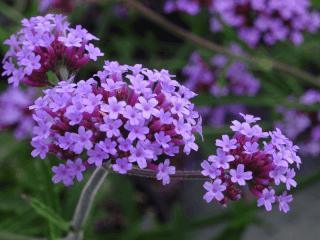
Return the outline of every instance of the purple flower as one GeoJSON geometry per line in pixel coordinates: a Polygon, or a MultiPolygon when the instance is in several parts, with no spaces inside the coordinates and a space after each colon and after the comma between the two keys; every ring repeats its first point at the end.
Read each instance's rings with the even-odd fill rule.
{"type": "Polygon", "coordinates": [[[188,155],[190,153],[191,149],[195,150],[196,151],[198,150],[198,146],[195,142],[195,137],[196,136],[192,135],[190,137],[186,139],[187,138],[183,138],[183,139],[185,142],[185,146],[183,151],[188,155]]]}
{"type": "Polygon", "coordinates": [[[39,126],[34,126],[33,133],[37,135],[37,137],[34,137],[33,140],[39,139],[43,139],[43,138],[45,139],[49,137],[50,133],[50,129],[53,124],[54,123],[48,122],[46,123],[42,121],[40,121],[38,122],[39,126]]]}
{"type": "Polygon", "coordinates": [[[245,120],[248,124],[255,122],[259,120],[260,120],[262,119],[258,117],[254,117],[253,115],[246,114],[246,115],[241,113],[240,114],[245,120]]]}
{"type": "Polygon", "coordinates": [[[127,171],[132,169],[132,164],[130,163],[128,163],[128,159],[126,158],[120,158],[116,159],[116,164],[113,165],[112,168],[113,166],[113,171],[116,171],[120,173],[121,174],[125,174],[127,171]]]}
{"type": "Polygon", "coordinates": [[[286,177],[282,174],[285,174],[287,171],[287,167],[280,166],[276,166],[275,169],[269,172],[269,176],[272,178],[274,178],[275,184],[278,185],[280,184],[280,181],[285,182],[286,182],[286,177]]]}
{"type": "Polygon", "coordinates": [[[218,169],[218,164],[214,163],[213,163],[210,165],[208,161],[204,160],[201,164],[201,166],[204,170],[201,171],[202,175],[206,176],[210,176],[211,179],[215,179],[216,177],[221,175],[221,170],[218,169]]]}
{"type": "Polygon", "coordinates": [[[35,101],[35,105],[30,106],[29,108],[30,110],[34,109],[37,110],[42,108],[46,106],[47,106],[48,102],[47,99],[49,98],[46,96],[42,97],[40,97],[36,100],[35,101]]]}
{"type": "Polygon", "coordinates": [[[155,133],[155,138],[158,143],[162,145],[163,148],[169,147],[168,142],[170,142],[171,138],[171,137],[167,135],[168,136],[165,136],[163,131],[162,131],[158,133],[155,133]]]}
{"type": "Polygon", "coordinates": [[[184,101],[180,98],[176,97],[172,97],[171,99],[173,106],[173,108],[171,108],[171,112],[172,114],[176,114],[181,118],[183,118],[183,114],[188,115],[190,114],[189,110],[185,108],[185,106],[184,101]]]}
{"type": "Polygon", "coordinates": [[[288,195],[287,197],[287,191],[284,191],[284,193],[278,197],[277,196],[277,200],[279,203],[279,208],[280,212],[282,209],[286,214],[290,209],[290,208],[288,204],[287,203],[292,201],[293,199],[292,195],[288,195]]]}
{"type": "Polygon", "coordinates": [[[115,141],[111,141],[111,139],[107,138],[106,137],[105,141],[100,141],[99,144],[100,148],[102,149],[106,152],[112,155],[116,155],[117,152],[116,147],[117,143],[115,141]]]}
{"type": "Polygon", "coordinates": [[[101,86],[107,91],[111,91],[109,92],[116,90],[116,89],[120,89],[123,85],[125,83],[118,81],[120,82],[115,82],[113,79],[109,78],[107,79],[106,80],[107,83],[102,83],[101,86]]]}
{"type": "Polygon", "coordinates": [[[118,102],[116,98],[117,97],[109,97],[108,100],[108,104],[105,104],[101,105],[101,111],[106,112],[110,113],[109,114],[110,119],[117,119],[120,112],[121,115],[122,114],[124,110],[124,105],[125,107],[126,103],[127,102],[123,101],[118,102]]]}
{"type": "Polygon", "coordinates": [[[272,207],[272,205],[271,204],[275,202],[275,198],[274,193],[275,195],[275,191],[276,190],[272,189],[270,191],[266,188],[262,191],[263,197],[259,199],[258,198],[258,202],[257,206],[259,207],[263,205],[265,205],[265,207],[267,211],[271,211],[272,207]]]}
{"type": "Polygon", "coordinates": [[[251,142],[246,142],[244,147],[245,151],[243,151],[243,153],[252,154],[258,151],[259,151],[259,144],[255,142],[252,145],[251,142]]]}
{"type": "Polygon", "coordinates": [[[238,147],[234,144],[238,141],[236,139],[232,139],[230,140],[228,135],[222,135],[222,139],[223,139],[222,141],[218,139],[216,141],[216,146],[222,147],[223,151],[227,152],[232,149],[236,149],[238,147]]]}
{"type": "Polygon", "coordinates": [[[165,112],[163,112],[165,111],[161,108],[159,112],[159,116],[160,120],[163,124],[171,124],[173,122],[173,118],[170,116],[172,115],[169,111],[165,112]]]}
{"type": "Polygon", "coordinates": [[[67,160],[66,166],[67,165],[71,171],[71,175],[73,176],[76,176],[78,181],[80,182],[83,178],[82,172],[86,170],[86,169],[82,164],[82,160],[81,158],[77,158],[75,162],[71,161],[72,160],[67,160]]]}
{"type": "Polygon", "coordinates": [[[91,42],[89,45],[85,45],[85,49],[89,52],[90,59],[94,60],[95,61],[97,60],[97,56],[104,56],[104,52],[103,54],[98,47],[94,47],[94,46],[91,42]]]}
{"type": "Polygon", "coordinates": [[[183,118],[179,118],[178,122],[177,120],[173,120],[173,124],[175,127],[175,131],[176,133],[181,135],[185,138],[188,138],[190,134],[189,132],[190,132],[192,128],[190,124],[188,123],[184,123],[184,119],[183,118]]]}
{"type": "Polygon", "coordinates": [[[34,149],[31,153],[32,156],[35,157],[40,154],[40,158],[43,159],[46,157],[46,153],[49,151],[49,147],[46,145],[42,139],[38,139],[31,141],[31,145],[37,149],[34,149]]]}
{"type": "Polygon", "coordinates": [[[150,140],[146,139],[148,140],[142,141],[139,140],[139,142],[142,146],[142,147],[151,151],[152,151],[153,155],[153,157],[151,159],[155,161],[159,158],[156,156],[162,154],[162,149],[160,147],[162,146],[157,142],[151,143],[150,140]]]}
{"type": "Polygon", "coordinates": [[[141,140],[145,140],[146,138],[147,137],[144,135],[149,133],[149,128],[145,126],[144,125],[144,120],[141,120],[139,124],[140,125],[131,125],[129,122],[129,121],[125,124],[124,128],[130,131],[128,138],[133,141],[137,138],[141,140]]]}
{"type": "Polygon", "coordinates": [[[129,151],[130,150],[132,146],[132,142],[129,138],[125,139],[121,137],[117,139],[117,140],[119,144],[119,149],[125,152],[129,151]]]}
{"type": "Polygon", "coordinates": [[[209,156],[208,162],[209,161],[217,163],[218,167],[217,165],[218,168],[222,167],[224,169],[228,169],[229,167],[228,161],[229,163],[235,159],[234,156],[230,155],[226,155],[226,151],[225,153],[222,149],[218,148],[217,151],[217,156],[211,155],[213,156],[209,156]]]}
{"type": "Polygon", "coordinates": [[[24,70],[25,69],[21,68],[13,70],[12,75],[14,75],[8,78],[8,84],[13,83],[13,86],[16,87],[19,85],[20,80],[22,80],[24,76],[25,75],[24,70]]]}
{"type": "Polygon", "coordinates": [[[80,154],[83,150],[83,148],[86,148],[87,150],[91,149],[93,145],[90,139],[91,138],[93,134],[91,130],[85,131],[85,128],[82,126],[81,125],[78,129],[78,134],[74,133],[71,133],[70,135],[70,139],[75,142],[75,144],[73,150],[76,154],[80,154]]]}
{"type": "Polygon", "coordinates": [[[131,125],[139,125],[139,119],[142,119],[142,115],[136,107],[132,107],[129,105],[127,105],[122,113],[123,117],[124,117],[129,120],[131,125]]]}
{"type": "Polygon", "coordinates": [[[73,172],[72,170],[67,168],[65,165],[61,164],[59,164],[59,167],[55,166],[52,167],[52,171],[55,173],[56,173],[52,178],[52,180],[55,184],[61,181],[62,180],[65,185],[65,186],[69,186],[74,184],[74,183],[72,179],[73,172]]]}
{"type": "Polygon", "coordinates": [[[74,112],[69,113],[67,112],[63,115],[66,117],[70,120],[69,124],[72,126],[73,126],[80,123],[81,122],[83,118],[82,113],[78,112],[80,111],[76,111],[74,112]]]}
{"type": "Polygon", "coordinates": [[[252,175],[252,171],[250,171],[244,172],[244,166],[243,164],[239,164],[237,167],[237,170],[233,169],[230,169],[230,173],[232,177],[231,180],[232,182],[237,183],[240,185],[245,185],[245,180],[251,180],[253,178],[252,175]]]}
{"type": "Polygon", "coordinates": [[[82,40],[83,39],[79,38],[72,33],[68,33],[67,37],[63,37],[63,36],[58,37],[58,39],[60,42],[64,42],[65,46],[68,47],[81,47],[81,44],[82,40]]]}
{"type": "Polygon", "coordinates": [[[136,148],[134,147],[133,146],[130,150],[131,156],[129,156],[129,162],[137,162],[140,168],[142,169],[147,167],[147,159],[152,159],[153,155],[152,151],[144,149],[141,145],[142,144],[137,144],[136,148]]]}
{"type": "Polygon", "coordinates": [[[122,120],[118,119],[114,121],[108,116],[104,116],[106,117],[103,117],[105,124],[100,125],[100,130],[105,132],[108,134],[106,134],[108,138],[112,138],[112,136],[116,136],[116,137],[120,136],[120,130],[118,129],[122,124],[122,120]]]}
{"type": "Polygon", "coordinates": [[[89,113],[93,113],[95,107],[101,105],[103,102],[101,100],[103,96],[101,94],[95,95],[92,93],[91,92],[88,96],[88,98],[83,99],[83,102],[86,106],[86,111],[89,113]]]}
{"type": "Polygon", "coordinates": [[[166,155],[170,156],[174,156],[175,153],[179,153],[179,148],[178,146],[174,146],[174,143],[170,143],[169,142],[168,147],[164,148],[163,151],[166,155]]]}
{"type": "Polygon", "coordinates": [[[160,163],[158,166],[158,172],[156,176],[157,180],[161,180],[162,178],[163,185],[169,184],[170,182],[169,174],[175,174],[175,170],[176,171],[174,166],[169,166],[171,160],[167,159],[163,162],[165,163],[160,163]]]}
{"type": "Polygon", "coordinates": [[[50,97],[52,98],[53,102],[49,103],[49,107],[53,109],[51,110],[55,112],[58,111],[60,109],[65,107],[67,103],[70,98],[70,96],[66,94],[54,94],[50,97]]]}
{"type": "Polygon", "coordinates": [[[39,62],[42,56],[38,55],[37,56],[33,53],[29,55],[28,58],[23,58],[20,63],[20,65],[26,66],[24,70],[24,73],[28,75],[30,75],[31,74],[33,70],[38,70],[41,66],[41,64],[39,62]]]}
{"type": "Polygon", "coordinates": [[[208,204],[210,202],[214,199],[212,198],[216,198],[219,202],[220,201],[224,198],[222,191],[226,190],[226,186],[222,184],[222,180],[221,179],[217,179],[212,183],[206,181],[203,186],[208,191],[203,197],[204,201],[205,199],[208,204]]]}
{"type": "Polygon", "coordinates": [[[15,65],[16,64],[12,63],[12,59],[10,56],[9,61],[5,61],[3,66],[3,70],[4,69],[6,70],[0,75],[2,76],[6,75],[9,76],[11,75],[16,68],[15,69],[15,65]]]}
{"type": "Polygon", "coordinates": [[[135,106],[136,108],[141,110],[142,111],[142,115],[145,119],[149,119],[151,115],[158,116],[159,116],[159,112],[160,113],[158,109],[154,108],[158,103],[158,102],[156,99],[152,98],[147,101],[144,97],[140,97],[138,98],[140,103],[136,103],[135,106]]]}
{"type": "Polygon", "coordinates": [[[295,187],[297,186],[297,184],[295,180],[293,180],[293,178],[296,174],[294,170],[295,169],[288,169],[287,172],[286,181],[285,181],[287,189],[288,190],[290,190],[292,184],[293,187],[295,187]]]}
{"type": "Polygon", "coordinates": [[[70,138],[71,133],[69,132],[65,132],[65,136],[59,136],[58,140],[59,144],[60,145],[58,146],[64,150],[70,149],[74,144],[74,143],[70,138]]]}
{"type": "Polygon", "coordinates": [[[109,155],[104,151],[100,148],[98,144],[96,144],[94,150],[88,150],[87,152],[88,156],[90,156],[87,161],[91,164],[96,163],[94,164],[98,167],[101,166],[104,159],[108,159],[109,157],[109,155]]]}

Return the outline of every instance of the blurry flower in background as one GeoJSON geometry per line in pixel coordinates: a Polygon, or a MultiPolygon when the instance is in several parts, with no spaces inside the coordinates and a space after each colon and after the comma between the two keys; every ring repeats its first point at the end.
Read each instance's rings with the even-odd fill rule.
{"type": "Polygon", "coordinates": [[[67,13],[73,10],[74,8],[74,3],[72,3],[76,1],[66,0],[40,0],[39,7],[38,9],[40,13],[44,13],[45,12],[50,8],[57,8],[61,10],[61,12],[66,13],[67,13]]]}
{"type": "MultiPolygon", "coordinates": [[[[219,54],[216,55],[211,58],[209,63],[202,59],[199,53],[195,52],[190,56],[189,64],[182,69],[182,72],[187,78],[184,85],[196,93],[204,93],[211,94],[218,98],[232,94],[235,95],[242,95],[255,96],[260,89],[260,80],[254,77],[249,71],[249,66],[243,62],[237,61],[229,62],[229,59],[225,55],[219,54]]],[[[233,105],[210,107],[201,107],[197,109],[205,122],[214,127],[220,126],[225,123],[225,119],[228,114],[234,115],[235,117],[239,117],[239,112],[246,112],[246,108],[240,104],[233,104],[233,105]]],[[[245,54],[239,45],[232,42],[230,46],[231,53],[243,55],[245,54]]]]}
{"type": "Polygon", "coordinates": [[[27,137],[31,137],[33,129],[35,122],[32,117],[32,111],[28,109],[30,105],[34,102],[35,92],[33,89],[29,89],[15,88],[11,86],[1,93],[0,98],[0,131],[8,129],[12,130],[15,137],[19,140],[21,140],[27,137]]]}
{"type": "Polygon", "coordinates": [[[255,47],[262,42],[268,45],[272,45],[279,41],[283,41],[288,40],[293,42],[297,46],[304,42],[304,37],[302,33],[307,31],[311,33],[316,33],[320,26],[320,15],[318,11],[310,11],[311,3],[309,0],[268,0],[264,1],[250,0],[216,0],[212,1],[190,0],[168,0],[164,6],[164,12],[169,13],[175,11],[181,11],[186,12],[192,16],[200,12],[201,7],[207,7],[212,16],[210,20],[210,28],[212,32],[218,32],[223,30],[223,26],[219,23],[219,19],[229,26],[237,29],[239,38],[246,42],[251,47],[255,47]]]}
{"type": "MultiPolygon", "coordinates": [[[[305,111],[293,109],[289,109],[282,106],[278,106],[276,110],[283,115],[283,119],[275,122],[275,127],[278,127],[282,131],[292,140],[300,144],[300,153],[303,155],[310,155],[315,157],[320,154],[320,111],[305,111]]],[[[320,92],[314,89],[310,89],[305,92],[300,98],[300,103],[307,105],[312,105],[320,102],[320,92]]],[[[290,100],[294,100],[295,98],[291,96],[290,100]]]]}

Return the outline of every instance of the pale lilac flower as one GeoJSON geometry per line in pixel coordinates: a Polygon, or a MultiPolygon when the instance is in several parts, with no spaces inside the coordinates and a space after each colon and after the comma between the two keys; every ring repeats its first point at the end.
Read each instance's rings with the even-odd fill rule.
{"type": "Polygon", "coordinates": [[[16,64],[12,63],[12,59],[10,56],[9,61],[5,61],[3,66],[3,70],[4,69],[6,70],[0,75],[2,76],[6,75],[9,76],[11,75],[16,68],[15,69],[15,65],[16,64]]]}
{"type": "Polygon", "coordinates": [[[173,118],[170,116],[172,115],[169,111],[165,112],[163,112],[165,111],[161,108],[159,112],[159,116],[160,120],[163,124],[171,124],[173,122],[173,118]]]}
{"type": "Polygon", "coordinates": [[[82,172],[86,170],[86,169],[82,164],[82,160],[81,158],[77,158],[74,162],[70,160],[67,160],[66,166],[67,165],[71,171],[71,175],[76,176],[78,181],[80,182],[83,178],[82,172]]]}
{"type": "Polygon", "coordinates": [[[70,120],[69,124],[72,126],[73,126],[80,123],[82,121],[83,117],[81,113],[82,112],[76,111],[74,112],[69,113],[67,112],[63,115],[70,120]]]}
{"type": "Polygon", "coordinates": [[[107,78],[106,81],[108,83],[102,83],[101,86],[107,91],[111,91],[109,92],[116,90],[116,89],[120,89],[123,85],[124,83],[119,81],[117,82],[116,82],[112,79],[111,78],[107,78]]]}
{"type": "Polygon", "coordinates": [[[124,126],[124,128],[130,131],[128,138],[133,141],[137,138],[141,140],[145,140],[146,138],[146,134],[150,133],[149,132],[149,128],[145,126],[144,125],[144,120],[141,120],[139,124],[137,125],[131,125],[129,122],[129,120],[124,126]]]}
{"type": "Polygon", "coordinates": [[[109,157],[109,156],[106,152],[102,150],[98,144],[96,144],[94,150],[89,150],[87,151],[87,155],[90,156],[87,161],[91,164],[96,163],[94,164],[98,167],[101,166],[104,159],[108,159],[109,157]]]}
{"type": "Polygon", "coordinates": [[[116,159],[116,164],[113,164],[113,171],[116,171],[120,173],[121,174],[125,174],[127,171],[132,169],[132,164],[130,163],[128,163],[128,159],[126,158],[120,158],[116,159]]]}
{"type": "Polygon", "coordinates": [[[255,142],[252,145],[251,142],[246,142],[244,147],[245,151],[242,152],[249,154],[252,154],[258,151],[259,151],[259,144],[255,142]]]}
{"type": "Polygon", "coordinates": [[[288,204],[287,203],[292,201],[293,199],[292,195],[288,195],[287,197],[287,191],[284,191],[284,193],[278,197],[277,196],[277,200],[279,203],[279,208],[280,212],[282,209],[286,214],[290,209],[290,208],[288,204]]]}
{"type": "Polygon", "coordinates": [[[125,101],[117,101],[116,97],[109,97],[108,100],[108,104],[105,104],[101,105],[101,111],[106,112],[110,113],[109,114],[110,119],[117,119],[119,114],[122,114],[124,110],[124,105],[125,107],[126,103],[125,101]]]}
{"type": "Polygon", "coordinates": [[[278,153],[273,153],[273,161],[277,166],[288,167],[288,162],[284,160],[283,161],[283,156],[281,152],[276,152],[278,153]]]}
{"type": "Polygon", "coordinates": [[[183,114],[188,115],[189,115],[190,111],[183,106],[185,106],[184,102],[181,98],[173,97],[172,96],[171,102],[172,100],[173,108],[171,108],[171,113],[173,114],[177,114],[181,119],[183,116],[183,114]]]}
{"type": "Polygon", "coordinates": [[[212,183],[206,181],[203,186],[208,191],[203,197],[204,201],[205,199],[207,203],[211,202],[213,199],[214,198],[220,201],[224,198],[222,191],[226,190],[226,186],[222,184],[222,180],[221,179],[217,179],[212,183]]]}
{"type": "Polygon", "coordinates": [[[158,133],[155,133],[155,138],[158,143],[161,144],[163,148],[165,148],[169,147],[168,142],[172,141],[171,140],[171,137],[167,135],[165,136],[164,132],[162,131],[158,133]]]}
{"type": "Polygon", "coordinates": [[[93,113],[94,110],[96,106],[98,106],[102,104],[103,102],[101,100],[103,96],[101,94],[95,95],[92,93],[91,92],[88,96],[88,98],[83,99],[83,102],[86,106],[86,111],[89,113],[93,113]]]}
{"type": "Polygon", "coordinates": [[[275,191],[276,190],[272,189],[270,191],[266,188],[262,191],[263,197],[259,199],[258,198],[258,202],[257,206],[259,207],[263,205],[265,205],[265,207],[267,211],[271,211],[272,207],[272,203],[276,202],[275,201],[275,195],[274,197],[275,191]]]}
{"type": "Polygon", "coordinates": [[[39,126],[34,126],[33,133],[37,135],[37,137],[34,137],[33,140],[40,139],[45,139],[49,137],[50,133],[50,129],[53,124],[54,123],[48,122],[38,121],[39,126]]]}
{"type": "Polygon", "coordinates": [[[217,156],[211,155],[208,160],[212,162],[213,162],[217,163],[218,167],[217,165],[218,168],[222,167],[224,169],[228,169],[229,167],[229,162],[233,161],[235,159],[234,156],[230,155],[226,155],[226,151],[225,153],[222,149],[218,148],[217,151],[217,156]]]}
{"type": "Polygon", "coordinates": [[[173,120],[173,124],[175,127],[175,131],[176,133],[181,135],[185,138],[188,138],[189,134],[188,132],[191,131],[192,128],[190,124],[188,123],[184,123],[184,119],[183,118],[179,118],[178,122],[177,120],[173,120]]]}
{"type": "Polygon", "coordinates": [[[63,36],[58,37],[58,40],[62,42],[64,42],[65,46],[68,47],[81,47],[81,44],[82,40],[83,39],[79,38],[72,33],[68,33],[67,37],[63,37],[63,36]]]}
{"type": "Polygon", "coordinates": [[[153,154],[152,151],[144,149],[141,145],[142,144],[137,144],[136,148],[134,147],[133,146],[130,150],[131,156],[128,157],[129,162],[137,162],[140,168],[142,168],[142,169],[147,167],[147,159],[151,159],[153,158],[153,154]]]}
{"type": "Polygon", "coordinates": [[[132,107],[129,105],[128,104],[125,108],[125,109],[122,113],[123,117],[124,117],[129,120],[131,125],[138,125],[139,123],[139,119],[143,118],[142,117],[142,115],[137,108],[133,107],[132,107]]]}
{"type": "Polygon", "coordinates": [[[119,144],[119,149],[125,152],[129,151],[130,150],[132,146],[132,142],[129,138],[125,139],[121,137],[117,139],[117,140],[119,144]]]}
{"type": "Polygon", "coordinates": [[[34,158],[35,157],[38,155],[40,155],[40,158],[43,159],[46,157],[46,153],[49,151],[49,147],[46,145],[42,139],[37,139],[32,141],[31,140],[31,145],[36,148],[31,152],[31,154],[34,158]]]}
{"type": "Polygon", "coordinates": [[[195,150],[196,151],[198,150],[198,146],[195,142],[195,136],[193,135],[190,136],[192,137],[185,139],[184,137],[183,139],[185,142],[185,146],[183,151],[188,155],[190,153],[191,149],[195,150]]]}
{"type": "Polygon", "coordinates": [[[99,143],[99,147],[105,151],[106,152],[112,155],[116,155],[117,151],[116,152],[116,147],[117,143],[108,138],[107,137],[104,141],[100,141],[99,143]]]}
{"type": "Polygon", "coordinates": [[[66,165],[60,164],[59,163],[59,167],[55,166],[52,167],[52,171],[55,173],[57,173],[52,177],[52,181],[55,183],[57,183],[61,181],[62,180],[65,185],[65,186],[69,186],[74,184],[72,177],[73,171],[65,166],[66,165]]]}
{"type": "Polygon", "coordinates": [[[59,144],[59,147],[63,149],[64,150],[70,149],[72,145],[73,147],[74,143],[75,142],[70,139],[71,132],[67,132],[66,131],[64,136],[59,136],[58,140],[59,144]]]}
{"type": "Polygon", "coordinates": [[[166,155],[170,156],[174,156],[174,154],[179,152],[179,148],[178,146],[174,146],[174,143],[170,143],[169,142],[168,147],[164,148],[163,151],[166,155]]]}
{"type": "Polygon", "coordinates": [[[169,175],[174,174],[175,174],[175,170],[176,171],[174,166],[169,166],[171,160],[167,159],[163,162],[165,163],[160,163],[158,166],[158,172],[156,176],[157,180],[161,180],[162,178],[163,185],[169,184],[170,182],[170,180],[169,175]]]}
{"type": "Polygon", "coordinates": [[[16,87],[20,84],[19,83],[23,78],[25,74],[24,71],[24,70],[22,67],[18,69],[14,69],[12,73],[12,76],[8,78],[8,84],[13,83],[13,86],[16,87]]]}
{"type": "Polygon", "coordinates": [[[120,132],[119,128],[122,124],[122,120],[118,119],[113,121],[109,116],[104,116],[106,117],[103,117],[105,124],[100,125],[99,129],[104,132],[106,132],[106,134],[108,138],[112,138],[112,136],[120,137],[120,132]]]}
{"type": "Polygon", "coordinates": [[[288,190],[290,190],[292,184],[293,187],[295,187],[297,186],[297,182],[294,180],[293,179],[293,178],[296,174],[294,170],[295,169],[288,169],[287,172],[286,181],[285,181],[287,189],[288,190]]]}
{"type": "Polygon", "coordinates": [[[222,140],[217,139],[216,142],[216,146],[222,147],[223,151],[227,152],[228,151],[231,149],[235,149],[238,147],[235,145],[237,141],[236,139],[232,139],[230,140],[228,135],[222,135],[222,140]]]}
{"type": "Polygon", "coordinates": [[[280,184],[280,181],[285,182],[286,182],[286,177],[282,174],[285,174],[287,171],[287,167],[280,166],[276,166],[274,170],[270,171],[269,176],[272,178],[274,178],[275,184],[278,185],[280,184]]]}
{"type": "Polygon", "coordinates": [[[152,98],[148,100],[147,100],[143,97],[139,97],[139,103],[136,103],[135,106],[136,108],[141,110],[142,111],[142,115],[145,119],[149,119],[151,115],[158,116],[159,116],[159,110],[154,107],[158,104],[158,101],[156,99],[152,98]]]}
{"type": "Polygon", "coordinates": [[[213,163],[210,165],[208,161],[205,160],[200,164],[201,166],[204,170],[201,171],[202,175],[206,176],[210,176],[211,179],[217,178],[216,177],[221,175],[221,170],[218,169],[218,165],[217,163],[213,163]]]}
{"type": "Polygon", "coordinates": [[[70,135],[70,139],[75,142],[75,144],[73,150],[76,154],[80,154],[83,150],[83,148],[86,148],[87,150],[91,149],[93,145],[89,138],[91,138],[93,134],[91,130],[85,131],[85,128],[82,126],[81,125],[78,129],[78,134],[74,133],[71,133],[70,135]]]}
{"type": "Polygon", "coordinates": [[[243,164],[239,164],[237,167],[237,170],[233,169],[230,169],[230,173],[232,177],[231,176],[231,181],[235,183],[237,182],[240,185],[245,185],[245,180],[251,180],[253,178],[252,175],[252,171],[250,171],[244,172],[244,166],[243,164]]]}
{"type": "Polygon", "coordinates": [[[259,117],[255,117],[252,115],[246,114],[246,115],[241,113],[240,114],[245,120],[248,124],[253,123],[259,120],[261,120],[261,118],[259,117]]]}
{"type": "Polygon", "coordinates": [[[104,56],[104,52],[103,54],[98,47],[94,47],[94,46],[91,42],[89,45],[85,45],[85,49],[89,52],[90,59],[94,60],[95,61],[97,60],[97,56],[104,56]]]}

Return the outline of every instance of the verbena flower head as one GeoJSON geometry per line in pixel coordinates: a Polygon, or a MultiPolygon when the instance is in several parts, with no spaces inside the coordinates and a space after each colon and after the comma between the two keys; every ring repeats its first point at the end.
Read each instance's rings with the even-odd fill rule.
{"type": "Polygon", "coordinates": [[[35,90],[31,89],[24,90],[20,88],[14,88],[11,86],[1,93],[0,98],[0,131],[7,129],[12,129],[15,137],[19,140],[21,140],[28,136],[32,135],[33,128],[35,124],[34,120],[32,118],[32,111],[29,110],[29,106],[33,103],[35,95],[35,90]]]}
{"type": "MultiPolygon", "coordinates": [[[[164,163],[154,165],[160,155],[173,157],[182,145],[184,153],[189,154],[191,150],[199,150],[192,132],[198,132],[202,135],[201,123],[196,121],[199,117],[198,113],[194,111],[190,99],[197,95],[171,78],[167,70],[155,71],[144,68],[138,64],[134,66],[120,65],[116,62],[106,61],[105,70],[99,72],[94,76],[99,78],[99,83],[92,78],[85,81],[81,80],[76,84],[71,82],[72,78],[66,82],[60,82],[58,86],[44,91],[45,96],[38,98],[30,109],[35,109],[35,113],[41,117],[34,118],[38,123],[34,130],[35,135],[31,143],[36,149],[31,153],[34,157],[38,155],[43,159],[47,153],[55,154],[64,161],[73,161],[77,159],[87,159],[81,166],[88,167],[91,163],[100,166],[109,160],[113,165],[113,170],[123,174],[132,168],[132,163],[136,163],[141,169],[148,168],[158,172],[157,178],[167,185],[170,181],[170,175],[175,173],[175,166],[169,166],[170,160],[166,159],[164,163]]],[[[63,167],[53,169],[58,176],[54,178],[56,182],[62,180],[67,185],[74,184],[69,180],[75,177],[74,171],[68,171],[63,167]]]]}
{"type": "Polygon", "coordinates": [[[288,191],[292,187],[296,187],[297,183],[293,179],[295,172],[293,168],[289,168],[295,163],[299,169],[300,159],[296,154],[298,147],[293,145],[291,141],[281,133],[280,129],[270,132],[263,132],[261,127],[254,123],[260,118],[255,118],[251,115],[246,115],[242,114],[246,122],[233,121],[231,128],[235,133],[231,140],[227,135],[223,135],[221,140],[216,140],[216,145],[222,148],[217,148],[217,155],[213,155],[209,157],[208,161],[203,161],[201,165],[203,169],[202,174],[210,177],[213,184],[207,181],[203,187],[208,191],[203,197],[208,203],[215,197],[217,203],[224,205],[230,200],[235,201],[241,197],[242,190],[236,188],[236,184],[243,186],[247,184],[251,192],[259,198],[258,202],[258,206],[264,205],[269,212],[272,208],[272,203],[278,201],[280,205],[279,208],[285,212],[289,210],[288,202],[292,201],[292,195],[286,196],[286,192],[280,196],[275,196],[275,192],[270,184],[274,182],[276,186],[284,182],[288,191]],[[260,139],[264,139],[263,144],[259,144],[260,139]],[[270,137],[269,143],[265,139],[270,137]]]}
{"type": "Polygon", "coordinates": [[[173,11],[181,11],[186,12],[192,15],[199,13],[202,7],[209,7],[209,11],[212,15],[210,22],[210,30],[213,32],[219,32],[223,30],[223,26],[220,21],[221,20],[228,26],[236,28],[238,33],[239,38],[246,42],[251,47],[255,47],[262,42],[269,45],[273,45],[278,41],[290,40],[297,46],[304,42],[303,32],[307,31],[312,33],[316,33],[320,26],[320,15],[318,11],[310,11],[311,3],[309,0],[236,0],[210,0],[206,1],[198,0],[168,0],[164,6],[164,10],[167,14],[173,11]]]}
{"type": "Polygon", "coordinates": [[[98,56],[103,56],[104,54],[100,52],[99,48],[94,47],[89,41],[94,40],[100,40],[79,25],[74,28],[69,27],[70,23],[65,21],[65,17],[60,14],[48,14],[44,16],[33,17],[29,19],[23,19],[21,22],[24,27],[17,32],[19,33],[9,36],[11,37],[3,42],[10,47],[2,62],[5,70],[2,74],[9,76],[8,81],[16,87],[20,82],[33,87],[53,86],[46,73],[51,71],[58,76],[60,81],[62,80],[60,76],[60,68],[63,64],[67,69],[69,77],[73,75],[78,70],[92,58],[95,62],[98,56]]]}

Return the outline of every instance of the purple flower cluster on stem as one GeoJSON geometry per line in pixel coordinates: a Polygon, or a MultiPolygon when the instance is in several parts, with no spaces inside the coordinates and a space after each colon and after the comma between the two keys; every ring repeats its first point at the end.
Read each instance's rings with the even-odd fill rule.
{"type": "Polygon", "coordinates": [[[198,149],[193,132],[197,132],[202,135],[201,123],[195,120],[200,117],[197,112],[192,110],[190,99],[197,95],[172,79],[167,70],[155,71],[144,68],[139,64],[133,66],[121,65],[117,62],[105,61],[104,71],[100,71],[93,76],[100,78],[101,86],[92,78],[86,81],[81,80],[76,84],[71,82],[72,78],[65,82],[59,82],[58,86],[44,91],[45,95],[38,98],[30,109],[35,109],[34,119],[38,124],[34,129],[34,137],[31,143],[34,148],[32,156],[40,155],[43,160],[47,153],[55,154],[61,159],[67,161],[67,165],[61,165],[52,169],[56,174],[53,180],[57,182],[62,180],[66,186],[72,185],[74,176],[81,181],[81,173],[84,169],[92,164],[100,166],[110,160],[113,165],[113,170],[123,174],[132,169],[135,162],[141,169],[150,169],[157,172],[157,179],[162,180],[163,184],[167,184],[171,181],[169,175],[175,174],[175,166],[169,166],[171,160],[167,159],[162,163],[155,165],[152,161],[157,161],[159,156],[173,156],[179,152],[179,146],[183,146],[183,151],[187,154],[198,149]],[[80,155],[86,153],[89,157],[86,162],[81,163],[80,155]],[[129,84],[123,81],[123,76],[129,80],[129,84]],[[76,160],[75,165],[70,164],[76,159],[80,160],[76,160]]]}
{"type": "Polygon", "coordinates": [[[298,168],[301,162],[300,158],[296,155],[297,147],[277,129],[271,132],[263,132],[259,125],[249,126],[261,118],[255,118],[251,115],[247,115],[241,114],[244,118],[246,122],[232,121],[233,125],[231,128],[235,133],[231,140],[227,135],[223,135],[222,140],[217,139],[216,145],[222,148],[217,148],[217,155],[210,156],[208,160],[201,163],[203,169],[202,174],[209,177],[213,183],[207,181],[203,187],[208,191],[203,197],[208,203],[216,197],[216,202],[225,205],[230,200],[235,201],[240,198],[242,191],[236,188],[235,183],[243,186],[248,184],[250,191],[258,197],[258,206],[264,205],[267,211],[272,210],[272,205],[275,201],[279,201],[279,209],[286,212],[290,209],[287,203],[292,201],[292,195],[286,196],[286,192],[280,196],[275,196],[275,190],[269,185],[273,182],[278,186],[281,182],[285,183],[288,191],[292,187],[296,187],[297,183],[293,179],[295,172],[293,168],[288,167],[295,162],[298,168]],[[271,137],[270,143],[264,142],[262,149],[258,143],[258,139],[271,137]]]}
{"type": "Polygon", "coordinates": [[[72,75],[91,59],[96,61],[98,56],[103,56],[103,53],[89,41],[94,40],[100,40],[79,25],[74,28],[69,27],[70,23],[65,21],[65,17],[60,14],[46,14],[48,15],[34,17],[27,19],[21,21],[24,28],[20,29],[17,34],[10,35],[10,39],[5,40],[4,43],[10,47],[2,61],[5,71],[1,74],[9,76],[8,81],[16,87],[21,82],[29,86],[37,87],[54,86],[49,80],[46,73],[51,71],[58,77],[59,81],[63,80],[60,73],[60,68],[64,63],[64,56],[66,60],[65,65],[68,71],[69,77],[72,75]]]}

